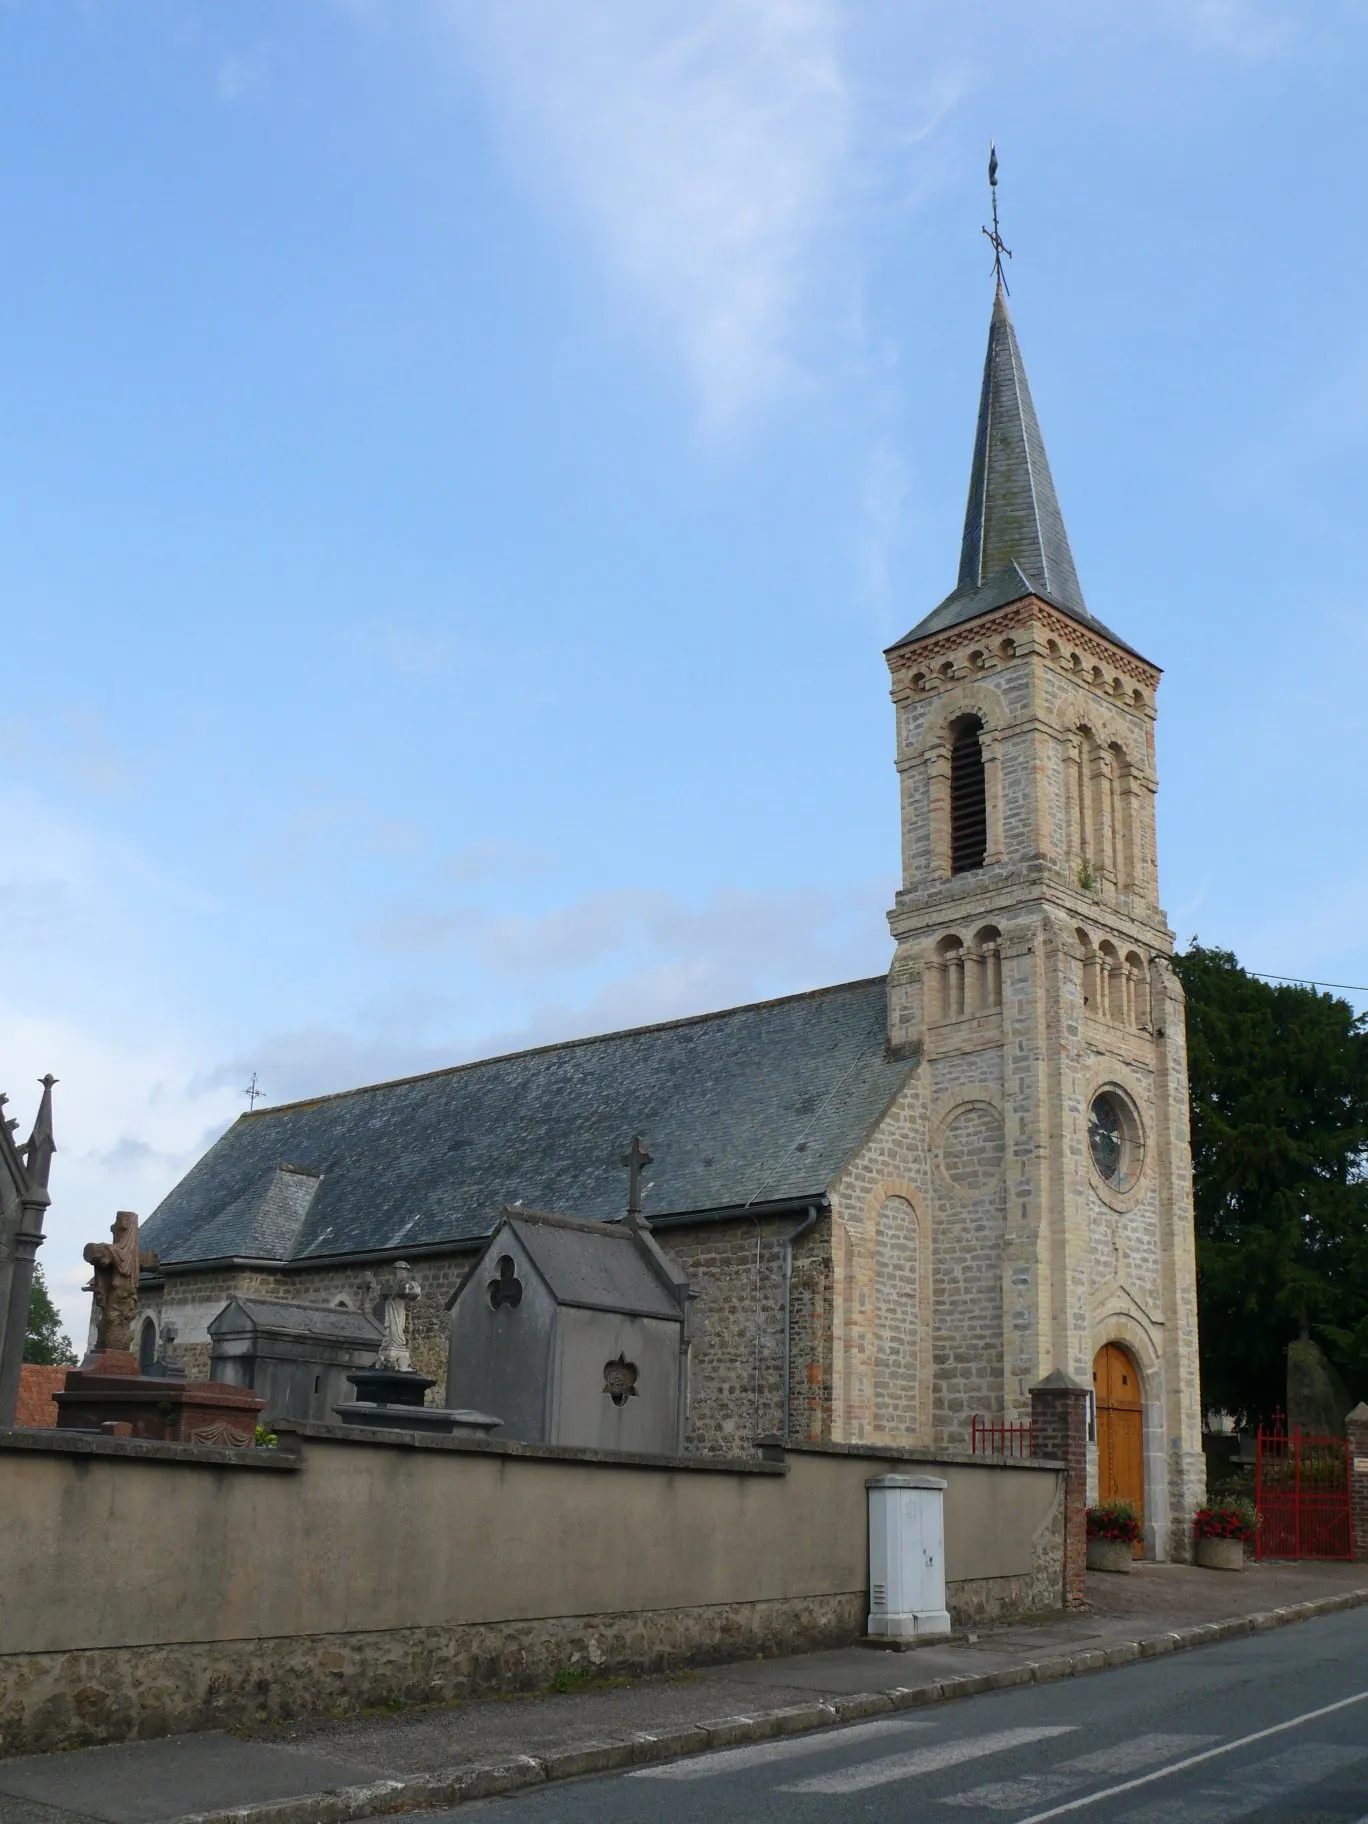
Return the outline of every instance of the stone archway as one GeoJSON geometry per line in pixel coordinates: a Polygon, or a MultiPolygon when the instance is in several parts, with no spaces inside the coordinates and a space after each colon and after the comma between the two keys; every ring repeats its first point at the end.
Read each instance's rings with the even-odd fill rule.
{"type": "MultiPolygon", "coordinates": [[[[1144,1408],[1140,1374],[1130,1353],[1119,1343],[1108,1342],[1096,1353],[1092,1369],[1098,1452],[1098,1502],[1127,1501],[1144,1521],[1145,1513],[1144,1439],[1144,1408]]],[[[1143,1555],[1143,1543],[1136,1542],[1135,1556],[1143,1555]]]]}

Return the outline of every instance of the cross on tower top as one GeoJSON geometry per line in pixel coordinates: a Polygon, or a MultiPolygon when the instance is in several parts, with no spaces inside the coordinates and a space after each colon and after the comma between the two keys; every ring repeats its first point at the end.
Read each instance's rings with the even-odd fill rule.
{"type": "Polygon", "coordinates": [[[990,141],[990,157],[988,171],[992,209],[992,229],[984,226],[982,231],[994,248],[994,268],[997,285],[1009,295],[1009,288],[1006,284],[1002,262],[1004,255],[1010,260],[1012,253],[1002,239],[999,229],[997,194],[997,179],[998,161],[994,143],[990,141]]]}
{"type": "Polygon", "coordinates": [[[622,1156],[621,1164],[629,1169],[628,1220],[634,1223],[640,1223],[642,1216],[642,1175],[645,1168],[653,1162],[652,1156],[646,1151],[640,1135],[634,1135],[628,1151],[622,1156]]]}

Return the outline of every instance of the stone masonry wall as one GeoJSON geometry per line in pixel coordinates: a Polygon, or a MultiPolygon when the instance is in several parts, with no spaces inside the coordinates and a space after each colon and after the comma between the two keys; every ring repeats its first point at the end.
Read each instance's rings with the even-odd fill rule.
{"type": "Polygon", "coordinates": [[[920,1436],[920,1402],[930,1391],[920,1386],[918,1375],[907,1367],[920,1361],[921,1285],[919,1226],[915,1210],[905,1197],[891,1196],[882,1203],[876,1215],[875,1278],[875,1322],[876,1334],[874,1380],[875,1425],[879,1435],[913,1438],[920,1436]]]}
{"type": "MultiPolygon", "coordinates": [[[[804,1218],[798,1213],[661,1229],[656,1237],[689,1277],[691,1338],[686,1452],[737,1457],[752,1454],[760,1436],[783,1434],[784,1261],[786,1244],[804,1218]]],[[[819,1424],[825,1369],[818,1324],[829,1303],[829,1227],[824,1219],[795,1244],[793,1268],[794,1315],[791,1321],[790,1430],[793,1436],[812,1436],[815,1405],[819,1424]]]]}
{"type": "Polygon", "coordinates": [[[929,1159],[925,1069],[914,1072],[857,1154],[841,1172],[832,1186],[832,1382],[829,1435],[842,1442],[931,1443],[932,1313],[932,1277],[937,1240],[928,1217],[929,1159]],[[905,1304],[915,1287],[915,1318],[905,1304]],[[881,1256],[884,1270],[894,1278],[881,1284],[881,1256]],[[884,1334],[880,1312],[894,1333],[884,1334]]]}
{"type": "MultiPolygon", "coordinates": [[[[757,1438],[783,1430],[784,1245],[803,1220],[799,1211],[779,1217],[747,1218],[661,1230],[659,1239],[688,1274],[692,1291],[687,1450],[710,1455],[751,1455],[757,1438]]],[[[233,1296],[254,1296],[371,1309],[375,1299],[372,1283],[385,1269],[370,1261],[312,1269],[214,1271],[179,1275],[145,1286],[139,1308],[160,1324],[171,1317],[179,1327],[176,1356],[193,1379],[208,1376],[211,1352],[207,1325],[233,1296]]],[[[790,1434],[796,1438],[826,1436],[830,1407],[831,1356],[830,1227],[826,1216],[794,1248],[791,1325],[790,1434]]],[[[410,1311],[408,1329],[414,1368],[437,1379],[429,1404],[462,1404],[461,1388],[447,1389],[447,1300],[468,1274],[475,1255],[470,1251],[421,1257],[412,1263],[424,1295],[410,1311]]]]}
{"type": "MultiPolygon", "coordinates": [[[[172,1318],[179,1328],[174,1353],[192,1379],[208,1376],[212,1349],[207,1326],[233,1297],[259,1297],[328,1305],[344,1303],[353,1310],[372,1310],[376,1299],[374,1283],[388,1271],[387,1263],[360,1261],[316,1267],[216,1269],[203,1273],[177,1273],[140,1288],[139,1315],[150,1314],[158,1324],[172,1318]]],[[[469,1272],[475,1254],[467,1248],[447,1255],[420,1256],[411,1263],[422,1290],[421,1300],[409,1308],[408,1335],[413,1367],[435,1378],[437,1385],[430,1391],[428,1404],[446,1405],[447,1317],[444,1304],[469,1272]]]]}
{"type": "Polygon", "coordinates": [[[12,1538],[0,1567],[0,1755],[210,1727],[220,1728],[546,1687],[563,1668],[626,1674],[849,1643],[862,1632],[868,1603],[867,1478],[907,1469],[937,1475],[945,1484],[947,1605],[960,1624],[1058,1608],[1062,1581],[1057,1519],[1063,1482],[1059,1467],[820,1444],[741,1463],[657,1458],[457,1439],[407,1439],[332,1426],[284,1427],[276,1450],[243,1451],[33,1431],[0,1432],[0,1461],[12,1538]],[[155,1579],[71,1578],[70,1568],[100,1529],[156,1545],[155,1579]],[[604,1550],[618,1536],[632,1549],[604,1550]]]}

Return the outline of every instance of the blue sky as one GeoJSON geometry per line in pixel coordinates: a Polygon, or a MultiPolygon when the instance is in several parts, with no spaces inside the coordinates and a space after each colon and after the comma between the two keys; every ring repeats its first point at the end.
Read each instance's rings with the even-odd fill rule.
{"type": "Polygon", "coordinates": [[[883,649],[952,586],[991,291],[983,165],[996,136],[1014,315],[1091,608],[1166,670],[1160,695],[1161,883],[1171,922],[1267,971],[1368,982],[1361,784],[1367,760],[1362,482],[1368,433],[1361,127],[1368,11],[1360,0],[1031,0],[952,7],[915,0],[482,0],[4,0],[0,7],[0,571],[8,662],[0,754],[10,834],[1,882],[0,1080],[26,1128],[41,1070],[61,1078],[47,1269],[75,1334],[84,1330],[79,1249],[125,1206],[146,1212],[239,1109],[252,1071],[275,1101],[541,1041],[755,998],[883,969],[898,840],[883,649]]]}

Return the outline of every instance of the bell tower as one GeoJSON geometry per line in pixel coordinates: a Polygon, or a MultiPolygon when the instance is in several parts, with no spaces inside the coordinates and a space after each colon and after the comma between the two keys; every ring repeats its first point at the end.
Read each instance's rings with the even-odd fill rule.
{"type": "Polygon", "coordinates": [[[1104,1388],[1093,1465],[1102,1494],[1129,1494],[1143,1508],[1148,1551],[1183,1550],[1185,1521],[1205,1489],[1200,1433],[1184,1010],[1156,876],[1154,720],[1159,670],[1086,607],[1000,277],[989,330],[957,582],[950,595],[887,652],[895,708],[902,839],[902,883],[889,917],[896,950],[889,977],[889,1046],[923,1059],[929,1128],[927,1177],[937,1324],[934,1383],[937,1440],[965,1440],[971,1409],[1016,1420],[1029,1416],[1029,1387],[1056,1368],[1089,1386],[1108,1346],[1133,1366],[1139,1397],[1132,1456],[1118,1471],[1104,1388]]]}

